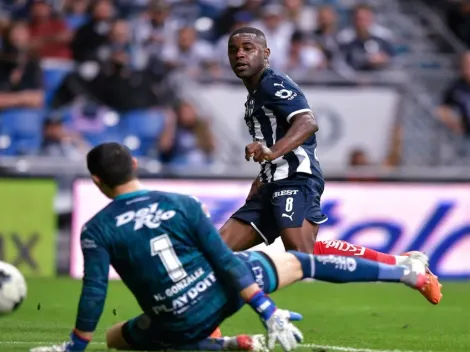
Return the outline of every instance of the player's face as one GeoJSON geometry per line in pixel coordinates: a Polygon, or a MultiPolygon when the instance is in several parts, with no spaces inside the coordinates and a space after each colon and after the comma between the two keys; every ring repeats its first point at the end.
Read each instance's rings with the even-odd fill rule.
{"type": "Polygon", "coordinates": [[[228,44],[228,55],[231,67],[236,76],[243,79],[253,77],[261,71],[267,62],[269,54],[269,49],[265,48],[256,37],[255,35],[247,34],[238,34],[231,37],[228,44]]]}

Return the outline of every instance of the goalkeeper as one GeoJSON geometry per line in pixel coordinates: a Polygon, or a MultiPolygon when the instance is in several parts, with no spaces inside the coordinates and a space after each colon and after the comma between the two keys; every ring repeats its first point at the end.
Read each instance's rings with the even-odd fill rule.
{"type": "Polygon", "coordinates": [[[84,351],[91,340],[102,312],[107,292],[109,269],[111,264],[136,298],[143,312],[136,318],[115,325],[108,330],[106,337],[108,348],[127,350],[266,350],[264,338],[260,335],[219,338],[209,338],[210,334],[226,319],[239,310],[244,304],[248,304],[256,311],[267,330],[267,348],[272,349],[278,342],[285,351],[293,350],[303,338],[301,331],[290,322],[302,318],[299,314],[279,309],[267,294],[305,278],[312,278],[332,282],[373,281],[400,282],[419,290],[426,284],[425,264],[412,258],[406,266],[394,266],[351,257],[329,256],[317,256],[293,251],[271,255],[255,252],[233,253],[224,243],[196,199],[183,195],[142,189],[136,176],[137,162],[125,147],[116,143],[106,143],[93,148],[87,156],[87,164],[93,180],[100,190],[113,201],[90,220],[82,229],[81,242],[84,259],[84,278],[75,326],[70,335],[70,341],[59,345],[34,348],[34,352],[84,351]]]}

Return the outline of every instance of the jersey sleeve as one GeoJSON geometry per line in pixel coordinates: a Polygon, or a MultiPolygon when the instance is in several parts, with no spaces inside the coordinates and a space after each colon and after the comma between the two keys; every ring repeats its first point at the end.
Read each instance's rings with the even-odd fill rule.
{"type": "Polygon", "coordinates": [[[275,113],[275,117],[286,120],[289,124],[293,116],[300,113],[312,111],[304,95],[296,84],[288,78],[284,79],[278,78],[268,78],[262,85],[261,89],[263,89],[263,98],[265,102],[264,106],[275,113]]]}
{"type": "Polygon", "coordinates": [[[89,225],[85,225],[81,235],[81,244],[84,260],[84,273],[83,282],[76,321],[75,328],[81,331],[89,332],[93,332],[96,328],[98,322],[103,310],[107,292],[110,258],[108,251],[101,242],[98,234],[99,230],[95,226],[89,225]]]}
{"type": "Polygon", "coordinates": [[[192,214],[190,218],[193,236],[197,246],[204,254],[213,267],[216,272],[222,273],[224,277],[228,277],[238,291],[241,291],[255,282],[251,273],[247,267],[233,252],[223,241],[219,233],[210,220],[208,216],[202,208],[202,204],[193,198],[189,198],[190,209],[192,214]]]}

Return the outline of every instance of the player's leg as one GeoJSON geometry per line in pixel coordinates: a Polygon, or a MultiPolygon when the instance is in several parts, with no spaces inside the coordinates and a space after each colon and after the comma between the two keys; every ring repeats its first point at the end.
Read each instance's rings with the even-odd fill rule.
{"type": "Polygon", "coordinates": [[[261,220],[268,217],[266,212],[271,210],[266,208],[266,196],[268,196],[269,186],[267,185],[262,185],[259,189],[257,193],[232,215],[230,219],[225,223],[219,231],[224,241],[232,250],[237,251],[246,250],[259,244],[264,242],[268,242],[267,238],[263,235],[262,229],[263,225],[261,220]]]}
{"type": "Polygon", "coordinates": [[[353,256],[359,257],[388,264],[395,264],[400,265],[406,262],[408,258],[407,256],[397,256],[379,252],[369,248],[353,244],[340,240],[321,240],[315,242],[313,253],[319,255],[330,255],[353,256]]]}
{"type": "Polygon", "coordinates": [[[112,326],[106,333],[106,341],[108,349],[125,350],[131,350],[132,346],[127,342],[123,336],[122,330],[124,325],[127,323],[125,322],[121,322],[112,326]]]}
{"type": "Polygon", "coordinates": [[[282,239],[284,246],[286,250],[294,250],[299,251],[305,253],[310,253],[311,249],[315,243],[319,228],[319,225],[312,223],[304,218],[301,227],[293,227],[285,228],[280,231],[280,235],[282,239]]]}
{"type": "MultiPolygon", "coordinates": [[[[282,253],[268,253],[254,252],[257,254],[251,254],[252,257],[261,256],[268,258],[266,262],[260,261],[263,277],[273,276],[272,271],[275,271],[276,279],[277,289],[287,286],[303,279],[310,278],[333,283],[360,282],[402,282],[411,287],[416,288],[421,288],[426,282],[425,266],[420,260],[410,259],[408,264],[403,266],[383,264],[365,259],[337,256],[319,256],[293,251],[282,253]]],[[[268,286],[264,285],[263,289],[267,292],[273,292],[272,285],[268,286]]],[[[253,264],[250,263],[252,268],[253,271],[253,264]]]]}
{"type": "Polygon", "coordinates": [[[229,218],[219,231],[224,241],[228,246],[230,248],[235,251],[239,251],[248,249],[262,243],[262,239],[250,223],[244,222],[235,218],[229,218]]]}
{"type": "Polygon", "coordinates": [[[317,255],[335,255],[359,257],[383,263],[402,265],[408,261],[410,256],[413,258],[423,261],[426,265],[426,269],[429,275],[429,281],[422,290],[419,291],[431,304],[438,304],[442,297],[441,290],[442,286],[439,282],[437,277],[431,272],[427,266],[427,258],[424,253],[416,251],[409,252],[402,255],[392,255],[376,251],[372,249],[357,245],[352,244],[341,240],[326,240],[324,241],[316,241],[313,253],[317,255]]]}
{"type": "MultiPolygon", "coordinates": [[[[109,329],[106,334],[106,341],[108,349],[125,350],[129,351],[142,350],[152,351],[163,350],[164,347],[155,342],[155,338],[148,338],[146,334],[139,333],[138,329],[133,325],[138,318],[125,322],[121,322],[116,324],[109,329]]],[[[172,349],[194,351],[198,350],[207,351],[265,351],[265,343],[264,336],[260,335],[239,335],[234,337],[229,337],[207,338],[195,343],[172,346],[172,349]]]]}

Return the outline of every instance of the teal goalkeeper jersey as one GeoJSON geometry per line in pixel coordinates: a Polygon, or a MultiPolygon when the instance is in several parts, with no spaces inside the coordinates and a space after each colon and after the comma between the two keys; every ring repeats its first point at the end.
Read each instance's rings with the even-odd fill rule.
{"type": "Polygon", "coordinates": [[[187,333],[187,338],[204,323],[232,315],[240,306],[239,291],[254,282],[247,268],[223,242],[218,233],[202,210],[199,202],[191,197],[171,193],[148,191],[138,191],[118,197],[87,223],[82,230],[81,243],[84,256],[84,282],[76,324],[76,329],[93,332],[103,308],[109,272],[110,263],[134,295],[142,309],[162,331],[187,333]]]}

